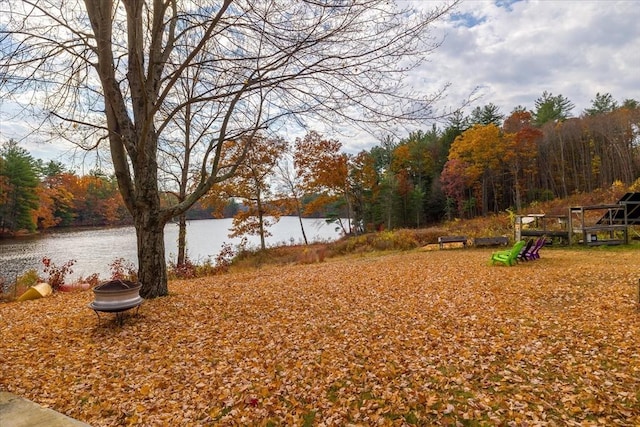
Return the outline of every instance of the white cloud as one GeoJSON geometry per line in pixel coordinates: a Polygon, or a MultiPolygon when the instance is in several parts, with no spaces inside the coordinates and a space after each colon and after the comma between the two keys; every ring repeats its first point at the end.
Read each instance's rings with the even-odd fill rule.
{"type": "MultiPolygon", "coordinates": [[[[565,96],[575,104],[574,115],[580,115],[597,93],[610,92],[617,101],[629,98],[640,100],[640,25],[640,4],[634,0],[620,1],[594,0],[572,1],[560,0],[504,2],[478,1],[469,0],[461,4],[458,12],[463,16],[473,16],[472,20],[453,19],[439,24],[436,30],[447,37],[423,70],[424,75],[438,76],[434,81],[441,84],[447,81],[452,83],[447,100],[454,103],[479,86],[482,97],[475,105],[497,104],[506,115],[518,104],[533,109],[535,100],[545,91],[565,96]]],[[[430,2],[426,1],[412,3],[428,8],[430,2]]]]}
{"type": "MultiPolygon", "coordinates": [[[[431,94],[451,82],[444,101],[437,105],[442,112],[457,108],[477,87],[482,97],[466,109],[467,114],[473,107],[493,103],[506,115],[519,105],[533,110],[535,101],[545,91],[565,96],[575,104],[574,115],[580,115],[597,93],[611,93],[618,102],[627,98],[640,99],[640,0],[496,0],[466,0],[461,3],[456,13],[447,20],[438,22],[434,27],[433,36],[444,37],[443,45],[436,50],[426,63],[412,75],[409,84],[431,94]]],[[[380,136],[373,129],[370,135],[360,129],[343,127],[334,132],[328,127],[323,129],[321,123],[310,123],[313,129],[324,133],[326,137],[339,139],[347,152],[354,153],[380,143],[380,136]]],[[[404,1],[417,8],[432,9],[438,2],[430,0],[418,1],[404,1]]],[[[304,133],[283,129],[286,138],[292,140],[304,133]]],[[[9,135],[9,125],[0,122],[0,134],[9,135]]],[[[426,131],[432,124],[426,123],[420,126],[426,131]]]]}

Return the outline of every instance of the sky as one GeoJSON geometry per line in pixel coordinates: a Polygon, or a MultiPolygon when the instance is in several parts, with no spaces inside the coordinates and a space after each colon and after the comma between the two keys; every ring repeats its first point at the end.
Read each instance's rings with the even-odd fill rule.
{"type": "MultiPolygon", "coordinates": [[[[440,112],[457,109],[472,93],[477,99],[464,110],[468,115],[474,107],[492,103],[499,107],[501,113],[507,115],[518,105],[534,110],[536,100],[546,91],[554,95],[563,95],[576,105],[572,115],[578,116],[589,106],[597,93],[610,93],[618,103],[628,98],[640,100],[640,0],[463,0],[453,15],[433,26],[433,36],[443,44],[431,54],[429,61],[410,76],[410,83],[416,87],[432,92],[449,83],[445,98],[436,106],[440,112]]],[[[334,136],[342,142],[345,151],[351,153],[369,149],[380,142],[379,137],[353,130],[348,137],[334,136]]],[[[67,160],[71,153],[48,145],[26,144],[35,158],[67,160]]],[[[437,2],[433,0],[406,1],[416,8],[432,8],[437,2]]],[[[9,132],[9,126],[0,122],[0,133],[4,138],[9,132]]],[[[423,129],[428,130],[432,124],[425,123],[423,129]]]]}
{"type": "MultiPolygon", "coordinates": [[[[436,34],[445,36],[441,47],[434,52],[429,63],[417,73],[416,78],[426,83],[451,83],[446,101],[453,106],[476,88],[480,97],[471,108],[493,103],[507,116],[518,105],[531,109],[535,109],[535,101],[545,91],[568,98],[575,104],[573,116],[579,116],[591,103],[597,93],[609,93],[619,102],[628,98],[640,100],[640,0],[497,0],[466,0],[448,20],[437,25],[436,34]]],[[[431,1],[412,1],[413,6],[428,7],[431,1]]]]}

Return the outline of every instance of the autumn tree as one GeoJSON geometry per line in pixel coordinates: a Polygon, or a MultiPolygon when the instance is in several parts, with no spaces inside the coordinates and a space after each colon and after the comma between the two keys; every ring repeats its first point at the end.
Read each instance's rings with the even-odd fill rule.
{"type": "Polygon", "coordinates": [[[434,173],[435,163],[432,147],[437,136],[433,133],[425,133],[421,131],[411,132],[406,140],[402,140],[392,153],[391,171],[395,174],[398,185],[398,193],[401,199],[401,225],[408,227],[420,227],[424,219],[424,210],[434,173]]]}
{"type": "Polygon", "coordinates": [[[505,140],[500,128],[492,123],[488,125],[476,125],[462,133],[452,144],[448,162],[456,159],[455,168],[445,166],[445,176],[451,176],[451,171],[462,169],[464,183],[468,187],[473,187],[476,200],[481,200],[481,215],[486,215],[489,210],[489,195],[492,194],[494,199],[493,208],[497,208],[496,198],[498,193],[496,175],[500,171],[506,150],[505,140]]]}
{"type": "Polygon", "coordinates": [[[591,115],[586,114],[579,118],[572,118],[556,123],[549,123],[541,128],[542,136],[538,144],[538,182],[536,187],[545,192],[551,197],[566,197],[575,192],[589,192],[599,188],[606,188],[616,181],[631,183],[636,179],[640,170],[640,160],[637,148],[640,109],[631,109],[620,107],[611,112],[591,115]]]}
{"type": "Polygon", "coordinates": [[[443,3],[426,12],[402,8],[387,0],[355,0],[348,3],[289,0],[275,2],[233,1],[208,2],[194,1],[90,0],[80,1],[46,0],[2,1],[0,14],[5,17],[0,33],[0,65],[4,74],[0,84],[0,97],[12,102],[29,97],[55,130],[88,150],[107,143],[123,201],[132,215],[137,235],[139,277],[142,284],[141,295],[147,298],[168,294],[163,230],[166,223],[189,208],[216,184],[234,175],[237,165],[220,168],[226,141],[250,141],[245,135],[284,125],[288,118],[321,120],[328,124],[355,123],[367,128],[433,118],[432,106],[442,91],[425,94],[402,84],[409,70],[421,63],[439,45],[429,34],[430,25],[450,11],[457,1],[443,3]],[[189,106],[196,106],[212,118],[203,140],[196,181],[183,201],[166,206],[160,204],[160,142],[176,130],[170,121],[189,106]],[[197,76],[198,83],[187,97],[177,88],[180,80],[197,76]],[[188,73],[196,67],[199,73],[188,73]]]}
{"type": "Polygon", "coordinates": [[[73,195],[65,185],[62,177],[66,172],[65,167],[59,162],[51,161],[44,165],[40,160],[39,168],[42,176],[37,192],[39,197],[38,208],[33,213],[34,221],[39,229],[44,229],[60,225],[67,226],[72,225],[73,215],[73,195]]]}
{"type": "Polygon", "coordinates": [[[346,154],[341,152],[342,145],[339,141],[326,138],[316,131],[310,131],[302,138],[297,138],[294,144],[294,163],[298,176],[304,184],[305,193],[314,195],[314,200],[306,206],[306,211],[310,213],[328,206],[337,202],[346,207],[347,225],[344,224],[337,214],[335,218],[345,234],[349,234],[351,230],[351,216],[352,210],[350,204],[348,176],[348,158],[346,154]]]}
{"type": "MultiPolygon", "coordinates": [[[[617,180],[630,185],[640,175],[640,152],[638,148],[638,139],[640,135],[640,108],[633,109],[619,108],[610,112],[587,116],[581,119],[583,148],[578,154],[585,158],[578,163],[590,179],[589,184],[594,188],[608,187],[617,180]]],[[[590,191],[590,188],[580,188],[584,191],[590,191]]]]}
{"type": "Polygon", "coordinates": [[[260,239],[260,249],[266,249],[266,243],[265,238],[271,235],[267,229],[278,221],[282,213],[282,208],[273,197],[274,192],[275,170],[288,146],[283,138],[267,138],[257,134],[250,143],[243,141],[233,141],[227,142],[226,152],[230,154],[228,161],[235,165],[238,161],[237,157],[244,157],[243,161],[233,177],[218,186],[214,187],[213,191],[225,199],[238,199],[242,201],[244,207],[234,215],[230,237],[236,237],[246,235],[257,235],[260,239]]]}
{"type": "Polygon", "coordinates": [[[305,245],[309,244],[303,220],[304,212],[303,199],[305,195],[304,190],[304,184],[301,178],[296,171],[294,165],[294,161],[291,150],[286,150],[281,159],[276,166],[276,178],[279,197],[283,203],[283,207],[286,212],[292,212],[296,214],[300,226],[301,232],[305,245]]]}
{"type": "Polygon", "coordinates": [[[94,170],[89,174],[81,176],[77,176],[73,174],[63,174],[59,177],[65,182],[65,188],[69,190],[72,195],[73,203],[73,220],[75,225],[90,226],[100,226],[117,224],[123,219],[124,213],[120,209],[123,205],[115,180],[99,170],[94,170]]]}
{"type": "Polygon", "coordinates": [[[503,129],[505,133],[504,137],[507,145],[504,160],[512,176],[512,185],[515,205],[517,212],[522,208],[523,190],[533,187],[533,177],[537,174],[536,161],[538,150],[537,142],[542,138],[542,132],[538,129],[533,127],[531,123],[532,118],[531,113],[522,109],[516,109],[504,122],[503,129]]]}
{"type": "Polygon", "coordinates": [[[471,210],[468,201],[474,196],[470,192],[472,184],[467,173],[469,164],[459,158],[454,157],[447,161],[441,173],[440,178],[442,189],[447,196],[447,205],[445,208],[445,215],[450,221],[456,214],[473,216],[476,213],[471,210]]]}

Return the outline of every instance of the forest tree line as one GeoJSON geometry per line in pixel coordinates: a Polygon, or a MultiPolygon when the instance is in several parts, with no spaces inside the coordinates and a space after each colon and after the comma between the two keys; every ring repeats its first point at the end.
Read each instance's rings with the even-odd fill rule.
{"type": "MultiPolygon", "coordinates": [[[[79,175],[67,169],[61,162],[55,161],[44,162],[40,159],[35,159],[14,141],[9,141],[0,148],[0,236],[24,232],[30,233],[57,227],[79,227],[128,225],[132,223],[131,217],[124,204],[118,189],[115,177],[100,170],[94,170],[85,175],[79,175]]],[[[212,218],[212,208],[196,204],[188,215],[189,219],[212,218]]],[[[239,208],[232,200],[222,211],[223,215],[230,217],[234,215],[239,208]]]]}
{"type": "MultiPolygon", "coordinates": [[[[342,143],[312,131],[292,142],[279,137],[254,136],[247,153],[237,141],[227,141],[230,163],[234,156],[243,156],[242,165],[232,178],[215,186],[206,198],[192,208],[184,218],[234,217],[234,234],[268,235],[269,222],[284,214],[325,216],[348,219],[342,224],[345,234],[383,229],[423,227],[446,218],[479,216],[511,208],[518,211],[535,201],[551,199],[607,187],[617,180],[630,186],[640,175],[640,104],[629,98],[618,104],[610,94],[596,94],[591,106],[576,117],[572,115],[573,103],[563,96],[545,92],[536,102],[532,111],[518,105],[507,117],[493,104],[476,107],[468,116],[459,111],[451,115],[445,126],[414,132],[398,141],[389,135],[370,149],[354,155],[344,153],[342,143]]],[[[118,225],[131,222],[113,176],[97,171],[81,177],[69,171],[60,162],[35,160],[15,142],[9,141],[0,150],[0,230],[5,233],[41,230],[53,227],[118,225]]],[[[168,187],[161,195],[168,200],[180,195],[168,187]]]]}

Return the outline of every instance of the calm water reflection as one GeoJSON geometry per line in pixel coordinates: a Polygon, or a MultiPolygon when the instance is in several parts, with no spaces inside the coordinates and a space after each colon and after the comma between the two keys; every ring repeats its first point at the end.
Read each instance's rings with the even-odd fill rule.
{"type": "MultiPolygon", "coordinates": [[[[5,277],[12,281],[26,270],[33,268],[42,271],[42,257],[50,257],[57,267],[74,258],[77,262],[73,267],[74,277],[85,276],[98,272],[103,279],[110,276],[109,265],[117,258],[122,258],[135,264],[137,260],[135,231],[133,227],[116,227],[118,228],[81,229],[57,231],[38,236],[0,240],[0,277],[5,277]]],[[[202,261],[208,258],[215,258],[224,243],[228,243],[234,246],[240,244],[241,238],[230,239],[228,235],[232,219],[212,219],[209,220],[190,221],[187,228],[187,248],[189,257],[195,261],[202,261]]],[[[272,235],[266,239],[269,246],[303,242],[298,217],[283,217],[278,223],[269,229],[272,235]]],[[[303,219],[306,234],[310,241],[328,241],[338,239],[340,235],[333,224],[328,224],[322,219],[303,219]]],[[[165,229],[165,240],[167,260],[175,259],[177,251],[177,225],[169,223],[165,229]]],[[[260,244],[258,237],[249,237],[249,246],[256,247],[260,244]]]]}

